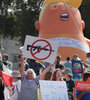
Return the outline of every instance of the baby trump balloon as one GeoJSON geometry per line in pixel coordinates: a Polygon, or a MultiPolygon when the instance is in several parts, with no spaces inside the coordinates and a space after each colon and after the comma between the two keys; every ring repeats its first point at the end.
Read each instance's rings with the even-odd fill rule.
{"type": "Polygon", "coordinates": [[[73,57],[71,55],[78,54],[80,58],[84,61],[85,61],[86,57],[86,53],[89,52],[90,44],[90,40],[86,39],[83,34],[83,30],[85,26],[85,25],[84,21],[82,21],[80,13],[78,9],[80,6],[82,1],[80,0],[45,0],[42,6],[41,13],[40,11],[39,21],[36,21],[35,24],[36,29],[39,31],[39,37],[42,38],[51,39],[59,42],[59,46],[58,53],[62,56],[62,60],[65,61],[67,56],[73,57]]]}

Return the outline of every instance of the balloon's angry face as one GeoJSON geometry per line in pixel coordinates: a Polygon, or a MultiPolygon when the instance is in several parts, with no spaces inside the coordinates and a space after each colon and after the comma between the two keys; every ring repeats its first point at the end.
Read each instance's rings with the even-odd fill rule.
{"type": "Polygon", "coordinates": [[[41,30],[48,30],[52,29],[53,32],[56,31],[58,32],[56,33],[60,32],[64,33],[62,32],[69,30],[70,27],[70,30],[72,25],[72,28],[79,27],[81,24],[81,17],[79,12],[78,9],[71,6],[64,2],[53,2],[55,3],[51,3],[49,4],[45,7],[43,13],[41,10],[40,19],[40,26],[41,30]]]}

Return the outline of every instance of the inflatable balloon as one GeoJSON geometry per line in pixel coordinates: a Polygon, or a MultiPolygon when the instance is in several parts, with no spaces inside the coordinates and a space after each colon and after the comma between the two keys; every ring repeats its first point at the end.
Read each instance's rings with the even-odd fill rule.
{"type": "Polygon", "coordinates": [[[51,39],[55,41],[58,41],[59,45],[58,53],[61,55],[63,61],[65,61],[67,56],[73,57],[71,55],[78,54],[80,58],[84,61],[85,61],[86,57],[86,53],[89,52],[90,44],[90,40],[85,38],[83,34],[83,30],[85,26],[85,25],[84,21],[82,21],[80,13],[78,9],[81,4],[82,1],[80,0],[45,0],[42,6],[41,13],[40,11],[39,21],[36,21],[35,24],[36,29],[39,31],[39,37],[49,39],[51,39]]]}

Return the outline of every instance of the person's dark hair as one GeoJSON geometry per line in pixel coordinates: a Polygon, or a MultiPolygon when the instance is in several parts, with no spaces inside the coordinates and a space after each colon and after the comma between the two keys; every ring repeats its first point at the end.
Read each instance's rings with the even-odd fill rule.
{"type": "Polygon", "coordinates": [[[37,61],[34,59],[32,59],[28,58],[27,61],[28,63],[31,62],[33,63],[37,61]]]}
{"type": "Polygon", "coordinates": [[[90,53],[86,53],[86,57],[90,57],[90,53]]]}
{"type": "Polygon", "coordinates": [[[89,78],[87,77],[90,77],[90,72],[85,72],[83,75],[83,81],[85,81],[89,78]]]}
{"type": "Polygon", "coordinates": [[[34,63],[36,60],[34,59],[29,59],[31,60],[29,61],[34,63]]]}
{"type": "Polygon", "coordinates": [[[3,54],[2,57],[5,57],[8,61],[8,54],[3,54]]]}
{"type": "Polygon", "coordinates": [[[68,57],[65,59],[69,61],[70,59],[70,57],[68,57]]]}

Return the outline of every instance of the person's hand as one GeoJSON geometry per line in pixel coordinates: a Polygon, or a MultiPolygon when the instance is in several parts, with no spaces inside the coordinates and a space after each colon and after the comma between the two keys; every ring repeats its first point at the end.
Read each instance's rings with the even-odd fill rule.
{"type": "Polygon", "coordinates": [[[24,62],[24,58],[22,53],[19,55],[21,56],[20,59],[21,62],[24,62]]]}

